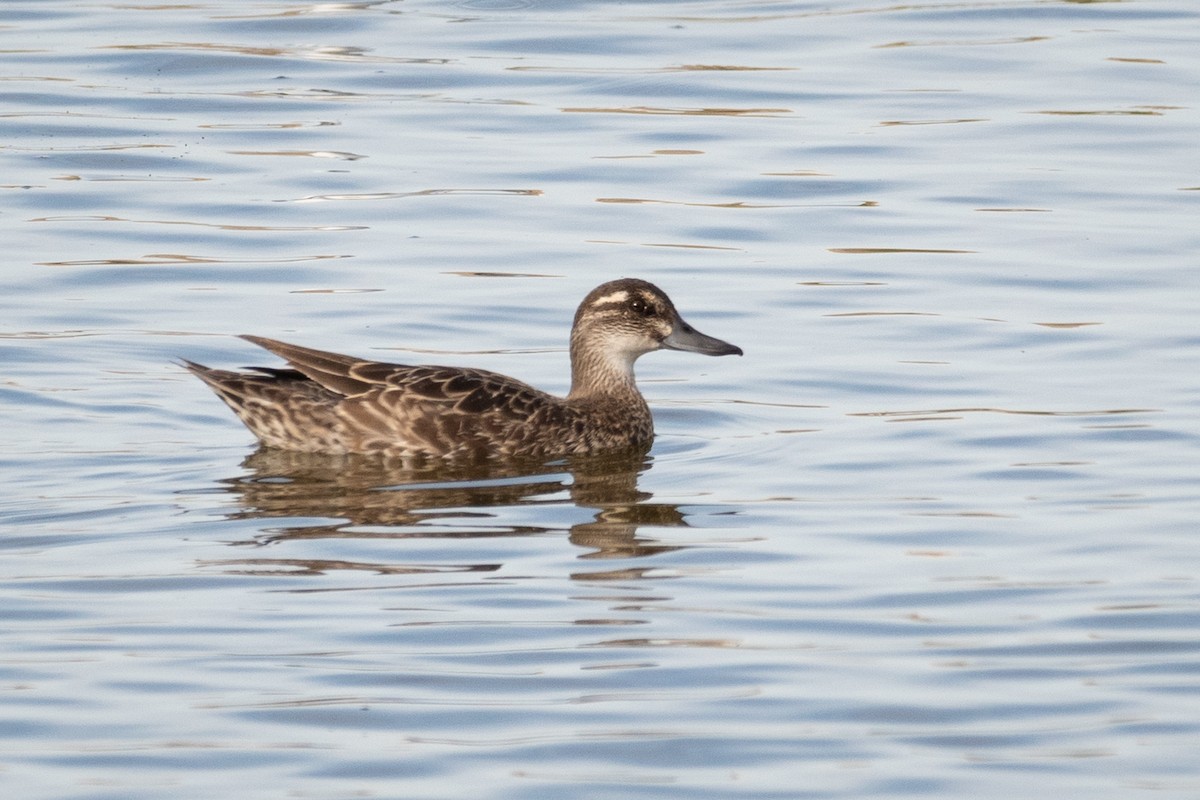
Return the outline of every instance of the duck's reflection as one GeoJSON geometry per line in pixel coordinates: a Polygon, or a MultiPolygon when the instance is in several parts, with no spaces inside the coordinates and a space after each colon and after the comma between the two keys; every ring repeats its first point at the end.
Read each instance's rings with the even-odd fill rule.
{"type": "MultiPolygon", "coordinates": [[[[222,482],[238,498],[240,509],[230,515],[235,518],[278,519],[283,523],[237,545],[268,545],[307,539],[344,538],[462,538],[533,535],[566,530],[572,543],[586,549],[579,558],[637,558],[680,548],[637,535],[640,526],[687,526],[678,506],[650,502],[651,494],[638,489],[638,477],[652,466],[646,449],[539,464],[514,464],[477,468],[456,466],[400,467],[363,456],[330,457],[262,448],[242,463],[249,473],[222,482]],[[504,523],[506,506],[574,506],[592,511],[592,520],[571,525],[504,523]]],[[[226,566],[244,571],[314,573],[337,568],[391,572],[390,565],[319,560],[255,558],[226,562],[226,566]]],[[[470,565],[470,569],[497,569],[496,565],[470,565]]]]}

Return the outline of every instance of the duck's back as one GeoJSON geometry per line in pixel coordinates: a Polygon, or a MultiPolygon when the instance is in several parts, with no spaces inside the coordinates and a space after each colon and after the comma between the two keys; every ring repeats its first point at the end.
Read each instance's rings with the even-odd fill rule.
{"type": "Polygon", "coordinates": [[[374,379],[368,391],[336,399],[336,413],[348,439],[347,451],[459,458],[478,460],[494,457],[508,458],[552,454],[562,445],[569,449],[586,427],[584,417],[560,399],[512,378],[485,370],[438,366],[411,366],[376,364],[357,375],[374,379]]]}

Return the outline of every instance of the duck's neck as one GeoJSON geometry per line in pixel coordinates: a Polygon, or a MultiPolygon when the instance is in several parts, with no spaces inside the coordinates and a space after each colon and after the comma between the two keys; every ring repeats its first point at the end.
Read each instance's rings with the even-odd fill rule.
{"type": "Polygon", "coordinates": [[[598,347],[590,347],[578,338],[573,336],[570,349],[572,373],[571,389],[567,400],[577,401],[589,398],[603,397],[623,400],[635,400],[640,405],[645,405],[635,382],[632,360],[598,347]]]}

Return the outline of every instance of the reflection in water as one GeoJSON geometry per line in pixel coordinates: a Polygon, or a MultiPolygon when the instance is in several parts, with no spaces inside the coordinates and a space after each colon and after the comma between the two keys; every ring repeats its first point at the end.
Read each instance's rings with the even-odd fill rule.
{"type": "MultiPolygon", "coordinates": [[[[260,546],[304,539],[341,538],[467,538],[533,535],[552,532],[559,528],[528,524],[480,525],[499,516],[494,509],[508,506],[565,504],[596,510],[592,521],[569,525],[570,542],[589,549],[581,558],[633,558],[680,549],[637,537],[638,526],[686,526],[684,516],[675,505],[648,502],[651,495],[638,489],[638,476],[652,464],[645,449],[538,464],[508,464],[487,468],[436,465],[413,471],[369,456],[329,456],[261,448],[242,463],[252,474],[223,480],[227,490],[237,496],[242,508],[229,516],[239,519],[296,519],[294,524],[267,529],[252,540],[236,544],[260,546]],[[461,528],[446,527],[449,520],[463,520],[461,528]]],[[[495,570],[497,565],[419,566],[317,560],[254,558],[220,562],[240,573],[313,574],[336,569],[366,570],[382,574],[495,570]]]]}

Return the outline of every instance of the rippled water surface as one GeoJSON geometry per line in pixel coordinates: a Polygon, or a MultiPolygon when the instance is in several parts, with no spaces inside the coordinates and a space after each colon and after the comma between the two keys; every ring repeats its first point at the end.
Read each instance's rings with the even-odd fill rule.
{"type": "Polygon", "coordinates": [[[213,2],[165,4],[6,0],[0,12],[0,398],[5,426],[0,438],[0,787],[9,798],[947,798],[1200,797],[1200,437],[1196,318],[1200,236],[1200,8],[1188,0],[925,2],[213,2]],[[696,327],[744,347],[742,360],[656,352],[638,364],[660,433],[649,456],[556,463],[532,474],[400,474],[366,460],[304,459],[263,450],[177,358],[226,367],[277,362],[233,334],[254,333],[378,359],[485,366],[561,393],[569,380],[565,341],[575,305],[593,285],[627,274],[659,283],[696,327]]]}

